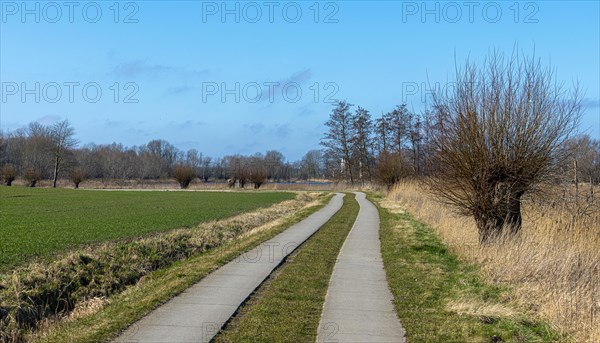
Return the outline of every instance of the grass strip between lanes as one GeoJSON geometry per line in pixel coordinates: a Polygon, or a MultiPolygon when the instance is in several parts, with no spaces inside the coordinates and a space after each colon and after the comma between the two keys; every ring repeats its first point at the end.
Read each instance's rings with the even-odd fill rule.
{"type": "Polygon", "coordinates": [[[280,224],[251,235],[245,235],[212,250],[173,264],[169,267],[155,271],[145,277],[136,285],[117,295],[110,297],[108,302],[99,310],[93,310],[93,303],[90,307],[90,314],[85,314],[85,309],[81,311],[78,318],[53,324],[33,337],[29,337],[32,342],[58,342],[81,343],[104,342],[108,341],[154,309],[191,286],[216,269],[232,260],[241,254],[254,248],[262,242],[271,238],[325,206],[331,199],[333,195],[321,196],[319,205],[303,209],[280,224]]]}
{"type": "Polygon", "coordinates": [[[383,194],[370,194],[369,198],[377,205],[380,214],[381,226],[382,255],[389,285],[394,297],[395,306],[409,342],[551,342],[561,340],[545,323],[532,319],[516,309],[508,294],[507,289],[484,282],[478,266],[460,261],[458,257],[449,251],[431,227],[415,219],[408,212],[396,213],[382,207],[378,202],[383,199],[383,194]]]}
{"type": "Polygon", "coordinates": [[[359,206],[353,194],[346,194],[342,209],[335,215],[280,266],[274,272],[240,309],[219,335],[215,337],[215,342],[315,342],[319,321],[330,278],[340,250],[357,217],[359,206]]]}

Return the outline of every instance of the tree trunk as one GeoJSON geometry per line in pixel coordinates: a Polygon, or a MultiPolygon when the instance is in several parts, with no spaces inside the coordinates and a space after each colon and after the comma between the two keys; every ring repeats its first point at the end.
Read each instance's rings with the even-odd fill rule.
{"type": "Polygon", "coordinates": [[[522,226],[521,202],[521,198],[524,192],[518,192],[512,196],[509,200],[508,212],[506,218],[505,224],[505,228],[510,235],[515,236],[520,233],[522,226]]]}
{"type": "Polygon", "coordinates": [[[350,165],[350,161],[349,157],[346,161],[346,169],[348,174],[350,178],[350,182],[352,186],[354,183],[354,179],[352,171],[352,166],[350,165]]]}
{"type": "Polygon", "coordinates": [[[53,177],[53,188],[56,188],[57,184],[57,179],[58,175],[59,165],[60,159],[59,161],[59,157],[57,154],[55,161],[53,177]]]}
{"type": "Polygon", "coordinates": [[[500,235],[502,231],[503,224],[503,220],[502,220],[496,216],[475,212],[474,216],[476,224],[479,234],[479,241],[481,245],[485,245],[490,244],[495,242],[500,235]]]}
{"type": "Polygon", "coordinates": [[[480,244],[484,245],[493,243],[499,238],[505,234],[511,237],[518,235],[521,231],[522,225],[521,202],[521,198],[524,192],[520,191],[510,195],[504,202],[497,205],[498,208],[490,214],[488,210],[475,210],[473,214],[478,230],[480,244]]]}

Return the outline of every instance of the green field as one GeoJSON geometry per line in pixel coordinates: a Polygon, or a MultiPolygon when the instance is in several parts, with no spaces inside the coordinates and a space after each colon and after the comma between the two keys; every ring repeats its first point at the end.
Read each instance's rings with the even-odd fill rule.
{"type": "Polygon", "coordinates": [[[56,189],[37,189],[17,187],[0,187],[0,271],[36,257],[43,258],[78,245],[130,237],[182,227],[189,227],[205,221],[220,219],[294,198],[294,194],[277,192],[250,192],[246,193],[222,192],[176,192],[154,191],[99,191],[56,189]]]}

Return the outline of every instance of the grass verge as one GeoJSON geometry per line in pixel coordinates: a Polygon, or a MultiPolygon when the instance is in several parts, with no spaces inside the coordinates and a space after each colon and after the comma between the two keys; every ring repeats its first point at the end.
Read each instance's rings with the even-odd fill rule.
{"type": "Polygon", "coordinates": [[[354,222],[359,210],[359,206],[353,194],[345,196],[343,208],[335,215],[280,266],[240,309],[219,335],[215,337],[215,342],[315,342],[319,321],[329,282],[339,251],[354,222]]]}
{"type": "Polygon", "coordinates": [[[382,255],[389,285],[394,297],[395,308],[406,331],[407,341],[412,342],[553,342],[561,339],[547,324],[532,319],[516,309],[511,302],[507,289],[483,282],[478,265],[461,262],[457,256],[449,252],[432,228],[420,222],[404,211],[392,211],[382,207],[380,201],[384,199],[382,194],[372,194],[368,197],[377,205],[380,214],[381,226],[382,255]]]}
{"type": "Polygon", "coordinates": [[[192,285],[214,270],[225,264],[244,252],[250,250],[262,242],[276,235],[320,209],[330,200],[332,196],[321,196],[319,204],[301,210],[283,220],[276,225],[267,225],[242,235],[218,247],[175,263],[166,268],[157,270],[145,276],[135,285],[118,294],[106,298],[92,299],[87,306],[84,304],[73,312],[70,317],[57,323],[47,323],[46,327],[27,337],[27,341],[38,342],[67,342],[71,343],[96,342],[105,342],[115,337],[119,333],[160,305],[192,285]]]}
{"type": "Polygon", "coordinates": [[[547,322],[569,342],[600,342],[600,248],[600,201],[584,189],[576,194],[574,185],[546,184],[542,186],[544,196],[532,194],[525,197],[522,204],[523,226],[518,237],[507,237],[484,247],[479,244],[479,236],[476,224],[472,217],[458,215],[446,206],[441,205],[417,181],[407,180],[395,185],[382,204],[406,209],[415,217],[433,227],[448,249],[464,260],[480,265],[485,280],[494,284],[510,286],[510,296],[524,309],[536,317],[547,322]]]}

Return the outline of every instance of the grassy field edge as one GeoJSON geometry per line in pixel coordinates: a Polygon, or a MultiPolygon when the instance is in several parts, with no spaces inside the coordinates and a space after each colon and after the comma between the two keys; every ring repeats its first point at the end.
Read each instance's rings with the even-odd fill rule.
{"type": "Polygon", "coordinates": [[[507,289],[484,281],[478,265],[465,263],[447,249],[441,240],[430,226],[415,219],[407,212],[397,209],[392,211],[381,205],[384,195],[371,193],[368,197],[378,208],[381,222],[380,228],[382,247],[382,255],[389,285],[394,297],[394,303],[401,322],[405,329],[408,342],[548,342],[561,341],[565,339],[552,330],[548,324],[536,319],[519,310],[510,297],[507,289]]]}
{"type": "Polygon", "coordinates": [[[249,235],[243,235],[221,246],[181,261],[176,262],[170,266],[153,272],[146,276],[134,286],[119,294],[90,303],[88,309],[84,307],[73,314],[73,318],[69,320],[51,324],[44,330],[29,338],[33,342],[65,342],[76,343],[109,341],[154,309],[202,279],[206,275],[232,260],[241,254],[252,249],[264,241],[271,238],[325,206],[334,195],[330,194],[322,197],[317,205],[309,207],[299,211],[279,224],[249,235]]]}
{"type": "Polygon", "coordinates": [[[7,272],[16,267],[36,262],[47,263],[73,251],[89,246],[97,246],[107,242],[127,242],[132,240],[164,234],[170,231],[182,228],[192,228],[202,223],[223,219],[268,207],[281,202],[294,199],[295,194],[290,192],[245,192],[131,191],[105,191],[62,189],[45,189],[18,187],[0,187],[0,252],[0,272],[7,272]]]}
{"type": "Polygon", "coordinates": [[[215,338],[216,342],[315,342],[322,309],[332,272],[339,252],[358,215],[359,205],[353,194],[347,194],[344,199],[344,206],[326,224],[302,245],[280,266],[271,275],[239,310],[233,318],[215,338]]]}

